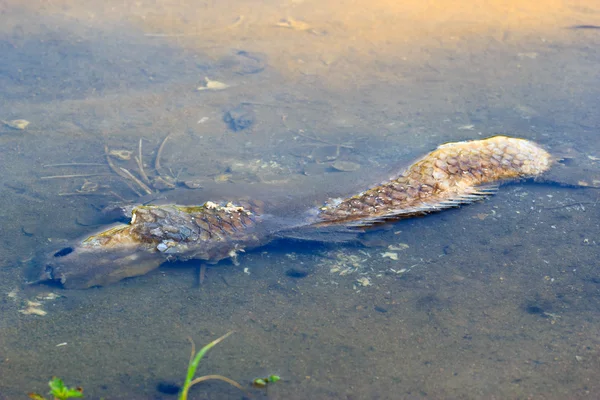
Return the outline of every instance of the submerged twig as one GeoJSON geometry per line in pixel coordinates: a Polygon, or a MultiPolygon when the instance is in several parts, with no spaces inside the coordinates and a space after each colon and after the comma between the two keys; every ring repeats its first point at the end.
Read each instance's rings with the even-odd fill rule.
{"type": "Polygon", "coordinates": [[[199,377],[190,382],[190,386],[192,386],[198,383],[209,380],[220,380],[228,383],[249,395],[246,391],[240,384],[233,380],[224,376],[220,375],[207,375],[205,376],[199,377]]]}
{"type": "Polygon", "coordinates": [[[171,135],[172,134],[168,134],[164,139],[159,147],[157,151],[155,162],[155,169],[159,175],[161,175],[160,171],[162,168],[160,164],[160,160],[162,153],[163,150],[167,142],[171,135]]]}
{"type": "Polygon", "coordinates": [[[333,143],[324,139],[320,138],[316,136],[311,136],[303,134],[301,131],[296,131],[295,134],[304,138],[312,140],[340,148],[354,149],[354,147],[349,145],[339,144],[333,143]]]}
{"type": "Polygon", "coordinates": [[[62,193],[58,193],[59,196],[110,196],[114,195],[114,193],[92,192],[64,192],[62,193]]]}
{"type": "Polygon", "coordinates": [[[127,203],[131,201],[127,200],[117,193],[111,190],[111,191],[108,192],[117,198],[124,203],[127,203]]]}
{"type": "Polygon", "coordinates": [[[162,153],[166,144],[168,140],[172,134],[168,134],[164,139],[158,149],[155,160],[155,169],[158,176],[156,181],[159,181],[169,188],[174,188],[175,186],[174,182],[177,179],[165,173],[163,173],[161,163],[160,165],[160,160],[162,156],[162,153]]]}
{"type": "MultiPolygon", "coordinates": [[[[107,162],[112,171],[116,173],[119,176],[124,179],[125,182],[129,188],[140,197],[144,196],[134,187],[134,186],[130,184],[130,180],[131,173],[129,173],[130,176],[129,176],[118,168],[116,166],[112,161],[110,157],[109,151],[107,145],[105,145],[105,153],[107,162]]],[[[152,192],[148,193],[149,194],[152,192]]]]}
{"type": "Polygon", "coordinates": [[[153,192],[147,185],[134,175],[128,170],[122,167],[119,167],[120,169],[125,175],[126,176],[132,180],[142,188],[146,193],[147,194],[152,194],[153,192]]]}
{"type": "Polygon", "coordinates": [[[41,166],[45,168],[55,167],[59,167],[78,166],[103,166],[106,164],[100,163],[60,163],[56,164],[45,164],[41,166]]]}
{"type": "Polygon", "coordinates": [[[39,179],[46,180],[53,179],[74,178],[84,177],[99,176],[104,176],[109,175],[111,174],[101,173],[91,173],[89,174],[73,174],[65,175],[45,176],[44,176],[39,179]]]}
{"type": "Polygon", "coordinates": [[[146,184],[151,185],[150,181],[147,175],[144,170],[143,164],[142,151],[142,140],[140,137],[139,141],[138,152],[138,156],[134,157],[138,165],[139,171],[142,178],[142,179],[146,184]]]}

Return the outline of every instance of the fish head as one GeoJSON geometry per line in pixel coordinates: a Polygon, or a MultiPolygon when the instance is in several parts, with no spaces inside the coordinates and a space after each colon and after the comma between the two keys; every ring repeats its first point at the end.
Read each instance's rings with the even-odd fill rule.
{"type": "Polygon", "coordinates": [[[106,250],[94,250],[73,246],[68,246],[43,257],[40,263],[36,263],[37,275],[33,283],[52,282],[60,283],[64,288],[73,289],[83,289],[95,286],[102,286],[117,282],[123,279],[145,274],[158,267],[166,260],[158,254],[137,249],[132,251],[116,250],[112,249],[106,250]]]}
{"type": "Polygon", "coordinates": [[[41,255],[35,260],[31,274],[32,279],[31,283],[56,282],[66,288],[81,289],[97,286],[102,286],[119,281],[126,278],[142,275],[158,267],[165,261],[165,257],[151,244],[136,241],[127,231],[128,225],[123,225],[105,231],[80,241],[76,241],[62,248],[41,255]]]}

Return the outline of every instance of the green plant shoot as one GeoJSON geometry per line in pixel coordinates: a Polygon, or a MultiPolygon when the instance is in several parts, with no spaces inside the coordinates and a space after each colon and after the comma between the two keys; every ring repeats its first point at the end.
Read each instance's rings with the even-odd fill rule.
{"type": "Polygon", "coordinates": [[[270,384],[275,383],[281,379],[280,376],[271,374],[269,377],[263,378],[257,378],[253,380],[252,385],[255,387],[260,388],[264,388],[268,386],[270,384]]]}
{"type": "Polygon", "coordinates": [[[207,375],[194,379],[195,374],[201,360],[208,351],[233,333],[235,331],[231,331],[204,346],[199,352],[195,354],[195,347],[194,342],[190,339],[192,346],[192,353],[189,364],[185,381],[179,396],[179,400],[187,400],[188,392],[192,386],[203,381],[214,379],[224,381],[241,390],[247,393],[240,384],[226,377],[219,375],[207,375]]]}
{"type": "MultiPolygon", "coordinates": [[[[66,400],[72,398],[83,398],[83,390],[81,387],[71,388],[67,387],[61,379],[57,377],[53,377],[49,382],[50,391],[49,394],[56,400],[66,400]]],[[[36,400],[45,400],[44,397],[36,393],[29,393],[28,395],[31,399],[36,400]]]]}

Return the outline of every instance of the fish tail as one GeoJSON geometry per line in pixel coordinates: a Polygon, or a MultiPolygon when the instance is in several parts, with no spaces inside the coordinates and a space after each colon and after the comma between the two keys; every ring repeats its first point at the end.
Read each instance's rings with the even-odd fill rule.
{"type": "Polygon", "coordinates": [[[536,143],[528,140],[503,136],[494,136],[487,139],[448,143],[440,146],[435,150],[415,162],[396,178],[346,199],[331,201],[319,210],[320,226],[339,224],[358,226],[366,226],[392,219],[397,219],[420,215],[472,202],[494,193],[500,183],[504,182],[537,177],[549,169],[552,163],[552,156],[536,143]]]}

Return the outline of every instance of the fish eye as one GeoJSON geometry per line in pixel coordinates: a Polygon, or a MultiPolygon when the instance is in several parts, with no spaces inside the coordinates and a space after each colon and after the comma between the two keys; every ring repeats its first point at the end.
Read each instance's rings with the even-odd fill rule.
{"type": "Polygon", "coordinates": [[[72,247],[67,247],[57,251],[54,255],[54,257],[63,257],[73,252],[74,251],[72,247]]]}

